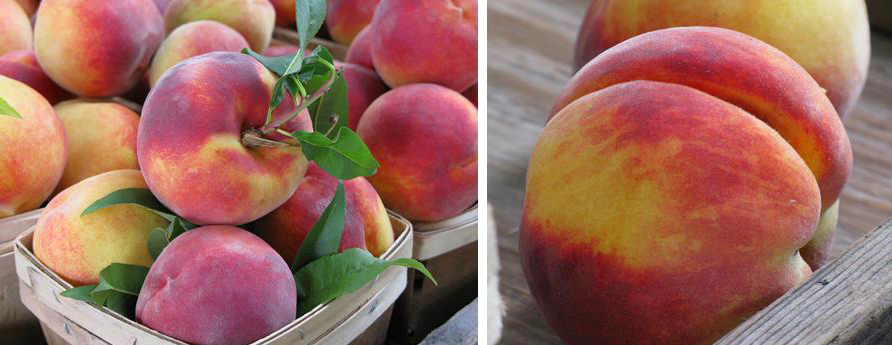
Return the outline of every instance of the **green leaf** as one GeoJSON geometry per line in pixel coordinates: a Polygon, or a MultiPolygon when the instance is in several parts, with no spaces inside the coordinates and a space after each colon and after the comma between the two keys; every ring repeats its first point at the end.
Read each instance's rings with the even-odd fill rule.
{"type": "Polygon", "coordinates": [[[302,150],[308,159],[314,161],[322,169],[331,175],[342,180],[347,180],[361,176],[372,176],[380,165],[358,135],[347,127],[340,127],[334,140],[318,132],[311,132],[297,131],[291,135],[301,143],[302,150]]]}
{"type": "Polygon", "coordinates": [[[197,226],[186,221],[179,217],[176,217],[169,225],[166,232],[168,237],[168,241],[171,242],[177,237],[183,233],[197,226]]]}
{"type": "Polygon", "coordinates": [[[154,228],[150,233],[147,242],[149,253],[153,259],[157,259],[157,258],[170,242],[168,238],[168,235],[166,230],[162,228],[154,228]]]}
{"type": "Polygon", "coordinates": [[[94,294],[106,291],[114,291],[134,296],[138,296],[144,281],[148,273],[149,269],[143,266],[117,263],[112,263],[100,272],[100,281],[93,293],[94,294]]]}
{"type": "Polygon", "coordinates": [[[91,297],[91,293],[98,285],[87,285],[73,288],[66,290],[61,293],[62,296],[71,298],[82,301],[88,302],[92,301],[91,297]]]}
{"type": "Polygon", "coordinates": [[[139,188],[125,188],[110,193],[98,200],[94,202],[83,211],[81,216],[85,216],[103,208],[119,204],[134,204],[142,206],[155,211],[159,211],[171,217],[169,220],[173,217],[169,210],[153,195],[149,189],[139,188]]]}
{"type": "Polygon", "coordinates": [[[3,115],[21,119],[22,118],[20,114],[4,99],[0,96],[0,116],[4,116],[3,115]]]}
{"type": "Polygon", "coordinates": [[[335,138],[340,128],[348,125],[348,116],[349,106],[347,96],[347,83],[342,73],[336,73],[336,79],[328,92],[327,92],[312,104],[308,107],[315,132],[328,133],[329,138],[335,138]]]}
{"type": "Polygon", "coordinates": [[[345,219],[346,208],[343,183],[339,181],[331,201],[314,224],[299,248],[292,265],[292,272],[296,271],[308,263],[319,258],[329,255],[337,253],[343,232],[345,219]]]}
{"type": "Polygon", "coordinates": [[[396,265],[415,269],[431,279],[436,285],[436,281],[422,263],[413,259],[383,260],[375,257],[365,250],[353,248],[340,253],[324,257],[310,263],[296,273],[295,278],[297,284],[299,305],[298,310],[299,314],[304,314],[317,306],[354,291],[360,288],[372,280],[389,267],[396,265]]]}
{"type": "Polygon", "coordinates": [[[296,12],[295,16],[300,46],[301,50],[305,49],[312,38],[318,33],[326,16],[327,4],[327,0],[295,0],[295,6],[296,12]]]}
{"type": "Polygon", "coordinates": [[[302,50],[290,55],[274,57],[267,57],[253,51],[249,48],[243,48],[242,53],[251,56],[263,65],[269,70],[281,77],[298,71],[302,68],[303,57],[302,50]]]}

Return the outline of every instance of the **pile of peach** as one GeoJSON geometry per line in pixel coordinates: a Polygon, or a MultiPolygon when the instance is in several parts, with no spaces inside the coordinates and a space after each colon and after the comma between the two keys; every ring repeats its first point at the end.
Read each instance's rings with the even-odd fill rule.
{"type": "MultiPolygon", "coordinates": [[[[0,115],[0,219],[45,206],[34,232],[34,253],[45,265],[74,286],[98,284],[100,271],[113,262],[151,267],[136,304],[136,320],[154,329],[193,344],[248,344],[294,321],[297,302],[294,277],[288,268],[303,240],[334,194],[337,180],[309,161],[299,147],[250,146],[242,142],[242,132],[263,125],[277,77],[253,58],[240,52],[246,48],[272,56],[297,48],[270,44],[276,23],[294,29],[294,0],[115,0],[0,0],[0,97],[18,112],[19,117],[0,115]],[[169,219],[135,204],[114,205],[82,216],[86,208],[115,190],[147,188],[168,210],[198,226],[173,240],[154,261],[147,248],[147,238],[152,229],[168,227],[169,219]],[[120,99],[143,104],[141,114],[121,104],[120,99]]],[[[345,181],[347,215],[340,249],[364,248],[377,257],[391,246],[394,236],[385,206],[416,221],[437,221],[456,216],[476,203],[477,169],[477,47],[476,1],[418,0],[329,0],[327,29],[333,39],[352,45],[346,62],[338,63],[348,83],[349,126],[357,131],[381,165],[375,176],[345,181]]],[[[311,129],[310,117],[304,114],[283,125],[290,130],[311,129]]],[[[281,116],[297,108],[288,97],[272,116],[281,116]]]]}
{"type": "Polygon", "coordinates": [[[577,72],[561,92],[530,158],[519,243],[524,273],[543,316],[563,341],[569,344],[711,344],[747,318],[804,281],[829,260],[841,194],[852,169],[852,149],[840,117],[853,107],[864,84],[869,46],[865,7],[863,1],[835,1],[808,4],[774,1],[593,0],[577,42],[577,72]]]}

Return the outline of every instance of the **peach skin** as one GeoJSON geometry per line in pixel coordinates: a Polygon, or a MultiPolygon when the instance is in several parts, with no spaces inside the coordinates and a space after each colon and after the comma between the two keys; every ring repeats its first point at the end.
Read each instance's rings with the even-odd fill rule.
{"type": "Polygon", "coordinates": [[[101,98],[122,95],[142,79],[152,57],[164,36],[162,19],[155,4],[150,0],[93,1],[81,0],[43,0],[39,8],[34,29],[36,55],[41,67],[58,85],[75,94],[86,97],[101,98]]]}
{"type": "Polygon", "coordinates": [[[248,42],[253,51],[262,52],[267,48],[271,40],[276,18],[276,12],[269,0],[171,0],[164,14],[165,27],[168,33],[172,32],[176,27],[192,21],[203,20],[210,20],[222,23],[238,31],[248,42]]]}
{"type": "Polygon", "coordinates": [[[575,64],[577,69],[605,50],[633,36],[658,29],[686,26],[717,26],[745,33],[778,48],[807,70],[825,91],[841,117],[845,117],[855,105],[866,81],[870,52],[869,28],[866,8],[863,0],[804,1],[738,0],[593,0],[588,10],[577,39],[575,64]]]}
{"type": "Polygon", "coordinates": [[[22,82],[0,75],[0,98],[4,99],[22,118],[0,115],[0,171],[4,177],[0,181],[0,219],[38,208],[51,194],[62,175],[68,155],[68,146],[63,126],[52,107],[42,95],[22,82]]]}
{"type": "Polygon", "coordinates": [[[0,13],[4,13],[0,18],[0,56],[12,51],[31,49],[33,41],[33,35],[29,16],[15,0],[0,0],[0,13]]]}
{"type": "Polygon", "coordinates": [[[808,278],[812,271],[798,252],[815,233],[822,205],[818,184],[802,158],[774,129],[739,107],[691,87],[672,83],[642,80],[616,83],[582,97],[563,108],[544,128],[530,159],[519,244],[523,269],[533,295],[545,319],[566,344],[618,344],[709,345],[730,329],[808,278]]]}
{"type": "Polygon", "coordinates": [[[138,170],[126,169],[108,172],[88,178],[66,189],[51,200],[42,213],[34,230],[33,248],[35,256],[62,278],[76,286],[98,284],[100,271],[112,263],[121,263],[148,266],[152,265],[152,259],[148,251],[147,242],[149,232],[155,228],[166,227],[168,222],[156,213],[140,206],[124,204],[107,207],[82,216],[84,210],[98,200],[115,191],[126,188],[147,188],[138,170]]]}
{"type": "MultiPolygon", "coordinates": [[[[239,225],[254,221],[279,207],[293,194],[307,167],[307,160],[298,146],[276,147],[248,146],[242,142],[243,132],[261,127],[264,123],[276,76],[248,55],[231,52],[215,52],[188,59],[174,66],[159,79],[145,103],[137,135],[137,158],[149,187],[161,202],[177,214],[196,224],[216,224],[239,225]]],[[[310,118],[305,114],[288,123],[287,129],[310,129],[310,118]]],[[[274,113],[274,118],[287,115],[295,109],[292,101],[287,97],[274,113]]]]}
{"type": "Polygon", "coordinates": [[[153,87],[162,74],[175,64],[192,57],[216,51],[228,51],[239,52],[244,48],[248,48],[248,43],[238,32],[227,26],[217,22],[206,20],[201,20],[184,24],[174,29],[162,43],[154,57],[148,72],[148,84],[153,87]]]}
{"type": "Polygon", "coordinates": [[[50,104],[55,104],[66,99],[70,99],[72,95],[57,85],[42,69],[38,63],[35,53],[29,50],[21,50],[9,52],[0,56],[0,74],[22,82],[26,84],[43,95],[50,104]]]}
{"type": "Polygon", "coordinates": [[[381,165],[377,173],[368,178],[379,194],[387,207],[412,220],[432,222],[447,219],[458,215],[474,204],[477,199],[477,109],[459,93],[435,84],[413,84],[391,90],[375,100],[362,116],[358,128],[358,133],[381,165]]]}
{"type": "Polygon", "coordinates": [[[325,23],[332,38],[336,41],[346,45],[350,45],[354,39],[364,28],[368,26],[372,19],[380,0],[328,0],[328,9],[325,23]]]}
{"type": "Polygon", "coordinates": [[[346,62],[362,66],[375,71],[375,68],[371,56],[371,32],[368,26],[360,32],[349,46],[345,60],[346,62]]]}
{"type": "Polygon", "coordinates": [[[55,189],[57,193],[87,178],[109,171],[125,169],[139,169],[136,154],[136,135],[140,116],[119,103],[79,99],[60,103],[55,106],[55,110],[64,127],[68,139],[69,157],[62,177],[55,189]]]}
{"type": "Polygon", "coordinates": [[[361,66],[349,63],[336,62],[335,66],[344,68],[344,77],[348,86],[348,97],[349,111],[348,115],[349,121],[349,127],[355,131],[358,127],[359,122],[362,116],[371,103],[387,91],[387,87],[377,74],[373,71],[361,66]]]}

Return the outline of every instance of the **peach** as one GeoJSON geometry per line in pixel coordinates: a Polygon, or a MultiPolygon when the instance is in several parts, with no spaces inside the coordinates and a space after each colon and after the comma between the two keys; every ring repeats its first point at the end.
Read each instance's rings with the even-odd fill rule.
{"type": "Polygon", "coordinates": [[[575,65],[577,69],[605,50],[629,38],[648,31],[679,26],[718,26],[748,34],[780,49],[808,71],[827,92],[839,115],[843,117],[854,107],[865,83],[870,55],[870,46],[868,20],[864,1],[834,1],[810,2],[760,0],[748,1],[688,0],[594,0],[581,27],[576,47],[575,65]]]}
{"type": "Polygon", "coordinates": [[[69,157],[62,177],[55,189],[55,194],[85,179],[108,171],[139,168],[136,155],[136,136],[139,120],[139,116],[127,107],[114,102],[92,101],[79,99],[63,102],[55,106],[55,110],[64,127],[68,139],[69,157]]]}
{"type": "Polygon", "coordinates": [[[289,29],[294,30],[294,26],[296,23],[296,19],[295,0],[270,0],[275,10],[275,23],[280,26],[287,27],[293,27],[289,29]]]}
{"type": "Polygon", "coordinates": [[[462,92],[477,82],[477,0],[432,0],[428,1],[406,0],[381,0],[370,25],[371,35],[371,55],[376,71],[389,86],[395,88],[403,85],[415,83],[434,83],[462,92]]]}
{"type": "Polygon", "coordinates": [[[41,67],[58,84],[67,90],[80,96],[99,98],[121,95],[133,87],[143,76],[155,51],[158,47],[164,35],[161,18],[156,7],[151,0],[91,1],[83,0],[45,0],[41,3],[37,16],[34,30],[36,55],[41,67]]]}
{"type": "Polygon", "coordinates": [[[835,227],[836,201],[851,171],[851,147],[837,113],[819,85],[796,62],[768,44],[744,34],[722,28],[690,27],[659,30],[636,36],[600,54],[574,76],[557,100],[552,116],[533,151],[529,165],[520,239],[522,265],[532,292],[546,320],[567,344],[587,344],[594,338],[605,344],[710,344],[739,323],[809,277],[820,264],[835,227]]]}
{"type": "Polygon", "coordinates": [[[478,92],[477,84],[474,84],[474,85],[463,93],[463,97],[464,96],[475,105],[475,108],[477,106],[478,92]]]}
{"type": "Polygon", "coordinates": [[[148,82],[151,88],[155,84],[162,74],[175,64],[192,57],[215,51],[228,51],[239,52],[244,48],[249,47],[247,42],[236,30],[217,22],[206,20],[201,20],[184,24],[174,29],[162,43],[154,57],[148,72],[148,82]]]}
{"type": "Polygon", "coordinates": [[[368,26],[372,19],[380,0],[328,0],[328,8],[326,18],[326,25],[330,34],[335,41],[349,46],[354,39],[364,28],[368,26]]]}
{"type": "Polygon", "coordinates": [[[229,26],[239,32],[247,41],[253,51],[262,52],[267,48],[272,38],[272,34],[275,24],[275,9],[269,0],[171,0],[164,14],[164,19],[167,32],[171,32],[177,27],[188,22],[200,20],[213,20],[229,26]]]}
{"type": "Polygon", "coordinates": [[[345,60],[346,62],[362,66],[375,71],[375,68],[371,56],[371,32],[367,26],[356,37],[350,45],[347,52],[345,60]]]}
{"type": "Polygon", "coordinates": [[[300,48],[292,44],[284,43],[273,43],[264,51],[263,55],[273,57],[289,55],[295,54],[300,48]]]}
{"type": "Polygon", "coordinates": [[[418,221],[438,221],[456,216],[471,206],[477,199],[477,109],[459,93],[435,84],[413,84],[391,90],[374,101],[364,114],[358,126],[358,133],[381,165],[377,173],[367,178],[378,192],[387,207],[410,219],[418,221]]]}
{"type": "MultiPolygon", "coordinates": [[[[177,214],[196,224],[244,224],[255,220],[279,207],[293,194],[307,167],[307,160],[298,146],[269,147],[244,144],[243,132],[263,127],[276,76],[254,59],[244,54],[231,52],[215,52],[191,58],[174,66],[157,81],[144,106],[137,136],[137,158],[149,187],[161,202],[177,214]]],[[[294,103],[286,96],[273,115],[276,119],[294,111],[294,103]]],[[[310,129],[309,116],[305,113],[288,124],[287,129],[310,129]]]]}
{"type": "Polygon", "coordinates": [[[30,49],[32,46],[33,38],[30,17],[15,0],[0,0],[0,13],[4,14],[0,17],[0,55],[13,51],[30,49]]]}
{"type": "Polygon", "coordinates": [[[68,148],[63,126],[52,107],[39,93],[21,82],[0,75],[0,97],[10,104],[22,118],[0,115],[0,171],[4,177],[0,181],[0,219],[38,208],[50,195],[62,175],[68,155],[68,148]]]}
{"type": "Polygon", "coordinates": [[[633,81],[614,85],[582,97],[561,110],[547,125],[532,153],[528,172],[520,239],[523,268],[532,293],[547,321],[566,344],[589,344],[593,338],[604,344],[710,344],[731,328],[808,278],[812,271],[797,251],[813,236],[822,204],[816,180],[794,149],[768,125],[734,105],[688,86],[651,81],[633,81]]]}
{"type": "Polygon", "coordinates": [[[38,63],[35,53],[29,50],[20,50],[7,53],[0,57],[0,74],[22,82],[39,92],[51,105],[67,99],[69,99],[73,96],[53,82],[43,70],[38,63]]]}
{"type": "Polygon", "coordinates": [[[16,0],[16,1],[21,7],[25,12],[28,17],[29,17],[33,16],[36,12],[38,8],[39,4],[39,0],[16,0]]]}
{"type": "Polygon", "coordinates": [[[167,221],[152,211],[137,205],[124,204],[107,207],[84,216],[82,212],[96,201],[117,190],[128,188],[147,188],[139,171],[128,169],[108,172],[88,178],[66,189],[51,200],[42,213],[34,230],[33,247],[35,256],[62,278],[76,286],[98,284],[100,271],[112,263],[122,263],[149,266],[153,263],[147,247],[148,233],[155,228],[167,226],[167,221]]]}
{"type": "MultiPolygon", "coordinates": [[[[254,232],[267,242],[289,263],[293,261],[303,241],[319,217],[332,200],[338,181],[313,163],[311,163],[304,178],[291,198],[278,208],[253,224],[254,232]]],[[[380,198],[372,186],[364,177],[344,181],[346,208],[344,228],[339,251],[354,248],[366,249],[376,256],[382,255],[393,242],[393,231],[388,215],[380,198]]]]}
{"type": "Polygon", "coordinates": [[[387,87],[375,72],[364,67],[348,63],[344,63],[336,62],[336,67],[344,67],[344,78],[348,85],[349,123],[349,127],[355,131],[358,127],[359,121],[362,116],[371,103],[387,91],[387,87]]]}
{"type": "Polygon", "coordinates": [[[270,246],[254,234],[232,226],[216,225],[195,228],[180,235],[165,248],[149,271],[139,295],[136,307],[136,319],[141,323],[164,334],[191,344],[202,345],[222,344],[233,345],[247,345],[276,331],[295,319],[297,304],[296,284],[289,267],[270,246]]]}

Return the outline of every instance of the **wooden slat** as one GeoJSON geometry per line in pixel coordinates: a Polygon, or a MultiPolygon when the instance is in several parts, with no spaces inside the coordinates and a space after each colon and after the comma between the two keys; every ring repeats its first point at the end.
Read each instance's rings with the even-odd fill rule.
{"type": "Polygon", "coordinates": [[[751,318],[719,341],[715,345],[813,345],[836,344],[871,345],[892,344],[892,221],[891,219],[859,241],[841,257],[819,270],[806,282],[751,318]]]}
{"type": "MultiPolygon", "coordinates": [[[[488,81],[488,201],[492,204],[499,231],[499,253],[502,266],[500,288],[507,308],[502,344],[562,344],[542,319],[532,298],[520,267],[516,230],[519,224],[529,155],[544,124],[547,112],[573,72],[571,65],[576,35],[589,0],[496,0],[488,3],[488,81]]],[[[838,233],[833,252],[837,256],[864,234],[892,215],[892,153],[892,68],[892,36],[874,33],[872,39],[872,58],[868,80],[859,102],[845,122],[854,152],[854,170],[842,195],[838,233]]]]}

